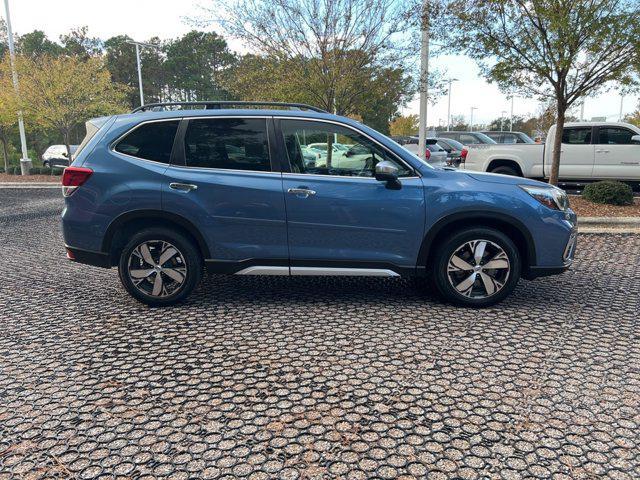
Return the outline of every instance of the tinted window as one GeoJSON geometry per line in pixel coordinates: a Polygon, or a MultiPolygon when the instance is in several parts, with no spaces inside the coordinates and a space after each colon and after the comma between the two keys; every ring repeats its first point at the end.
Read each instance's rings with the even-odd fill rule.
{"type": "Polygon", "coordinates": [[[591,144],[591,127],[586,128],[568,128],[563,131],[562,139],[562,143],[567,144],[591,144]]]}
{"type": "Polygon", "coordinates": [[[520,143],[518,138],[515,134],[505,133],[503,135],[502,133],[501,143],[507,144],[511,144],[520,143]]]}
{"type": "Polygon", "coordinates": [[[627,129],[623,128],[610,128],[612,127],[602,128],[602,126],[599,130],[599,144],[632,144],[631,137],[637,134],[627,129]]]}
{"type": "Polygon", "coordinates": [[[178,127],[179,121],[172,121],[154,122],[143,124],[134,130],[125,137],[116,145],[115,150],[121,153],[144,159],[165,163],[169,163],[175,135],[178,127]]]}
{"type": "Polygon", "coordinates": [[[459,141],[464,144],[475,144],[479,143],[477,139],[472,135],[468,134],[460,134],[459,141]]]}
{"type": "Polygon", "coordinates": [[[185,158],[187,166],[194,167],[262,171],[271,171],[265,119],[224,118],[226,119],[202,119],[190,120],[185,136],[185,158]]]}
{"type": "Polygon", "coordinates": [[[348,128],[333,124],[318,122],[298,120],[284,120],[280,123],[292,172],[312,174],[369,177],[374,177],[375,165],[381,161],[386,160],[396,164],[399,171],[399,176],[407,176],[413,172],[390,156],[387,152],[366,137],[348,128]],[[332,149],[321,151],[310,146],[315,143],[331,145],[338,143],[348,147],[343,152],[332,149]]]}
{"type": "Polygon", "coordinates": [[[445,150],[437,144],[427,144],[427,148],[432,152],[441,152],[445,150]]]}

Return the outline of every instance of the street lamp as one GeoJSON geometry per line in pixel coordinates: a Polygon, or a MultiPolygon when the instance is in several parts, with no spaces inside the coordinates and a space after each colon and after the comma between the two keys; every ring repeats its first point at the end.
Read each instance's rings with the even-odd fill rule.
{"type": "Polygon", "coordinates": [[[514,131],[513,130],[513,122],[514,104],[514,97],[512,94],[511,98],[511,102],[510,119],[510,132],[514,131]]]}
{"type": "Polygon", "coordinates": [[[457,81],[459,80],[455,78],[450,78],[448,81],[448,104],[447,125],[447,131],[450,131],[451,121],[451,94],[452,82],[457,81]]]}
{"type": "Polygon", "coordinates": [[[470,109],[470,131],[473,131],[473,116],[474,110],[476,110],[479,108],[472,106],[470,109]]]}
{"type": "Polygon", "coordinates": [[[152,44],[133,41],[128,41],[129,44],[135,45],[136,53],[137,68],[139,87],[139,91],[141,106],[144,106],[144,98],[142,80],[140,50],[141,47],[154,48],[159,48],[159,46],[152,44]]]}
{"type": "MultiPolygon", "coordinates": [[[[12,73],[12,78],[14,89],[17,95],[19,95],[19,88],[18,77],[15,65],[15,49],[10,16],[10,12],[8,0],[4,0],[6,15],[6,20],[8,43],[12,73]]],[[[28,156],[25,131],[22,112],[21,109],[18,113],[18,119],[19,133],[21,145],[22,157],[20,161],[21,173],[23,175],[28,175],[31,167],[32,163],[28,156]]]]}

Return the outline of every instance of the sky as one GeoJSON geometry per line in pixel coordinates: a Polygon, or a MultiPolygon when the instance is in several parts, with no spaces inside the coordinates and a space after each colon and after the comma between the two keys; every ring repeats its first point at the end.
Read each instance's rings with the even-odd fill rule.
{"type": "MultiPolygon", "coordinates": [[[[37,29],[44,31],[51,40],[58,40],[59,36],[75,28],[86,25],[91,35],[105,39],[115,35],[126,34],[140,42],[154,36],[165,39],[180,36],[193,28],[186,19],[196,16],[201,12],[200,5],[206,4],[206,0],[111,0],[102,2],[81,0],[9,0],[14,33],[21,34],[37,29]]],[[[502,112],[508,118],[512,103],[493,85],[484,80],[472,59],[462,56],[441,56],[430,61],[433,67],[446,71],[448,77],[459,79],[452,84],[451,105],[451,115],[463,115],[468,122],[472,106],[477,108],[474,112],[474,123],[485,123],[501,116],[502,112]]],[[[609,121],[618,121],[621,99],[616,90],[595,98],[586,99],[584,109],[584,119],[588,120],[595,116],[606,116],[609,121]]],[[[447,97],[443,96],[428,111],[428,125],[447,124],[447,97]]],[[[515,97],[514,103],[514,115],[536,114],[540,104],[534,100],[515,97]]],[[[623,100],[623,115],[632,112],[638,104],[638,97],[627,96],[623,100]]],[[[417,99],[401,110],[403,114],[419,113],[417,99]]],[[[239,52],[245,51],[239,40],[229,39],[230,48],[239,52]]],[[[0,17],[5,18],[4,8],[0,8],[0,17]]],[[[418,62],[419,45],[416,45],[416,62],[418,62]]],[[[574,115],[579,116],[579,107],[574,110],[574,115]]]]}

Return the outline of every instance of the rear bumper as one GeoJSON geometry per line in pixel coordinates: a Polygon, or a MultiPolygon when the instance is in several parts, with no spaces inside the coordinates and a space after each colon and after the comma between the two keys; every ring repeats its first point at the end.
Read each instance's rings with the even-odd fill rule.
{"type": "Polygon", "coordinates": [[[106,268],[112,267],[109,254],[102,252],[98,252],[75,248],[65,245],[68,259],[75,262],[99,267],[106,268]]]}

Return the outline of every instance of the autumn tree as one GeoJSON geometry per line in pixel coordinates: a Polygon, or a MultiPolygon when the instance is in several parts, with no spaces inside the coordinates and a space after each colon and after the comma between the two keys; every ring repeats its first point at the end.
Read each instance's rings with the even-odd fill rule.
{"type": "Polygon", "coordinates": [[[640,30],[640,2],[633,0],[452,0],[449,4],[448,44],[451,50],[467,54],[477,61],[484,75],[491,81],[495,81],[506,92],[538,97],[545,100],[554,99],[557,115],[550,183],[557,184],[560,160],[561,142],[567,110],[585,96],[592,95],[617,83],[630,84],[634,82],[632,65],[638,61],[640,30]]]}
{"type": "Polygon", "coordinates": [[[9,135],[12,129],[17,125],[18,117],[18,103],[12,81],[10,61],[7,53],[0,63],[0,142],[2,145],[2,152],[5,171],[7,171],[9,166],[9,135]]]}
{"type": "Polygon", "coordinates": [[[61,136],[68,152],[70,152],[71,134],[74,127],[93,117],[123,112],[126,108],[125,103],[126,87],[112,82],[109,73],[104,67],[102,60],[98,58],[90,58],[86,60],[76,57],[61,56],[56,58],[44,57],[36,59],[18,58],[17,64],[20,77],[20,91],[22,108],[40,128],[56,130],[61,136]]]}
{"type": "Polygon", "coordinates": [[[390,134],[394,136],[405,136],[414,135],[418,131],[419,121],[419,116],[415,114],[413,114],[406,116],[399,116],[392,120],[390,124],[390,134]]]}
{"type": "MultiPolygon", "coordinates": [[[[415,53],[409,36],[404,34],[415,26],[405,4],[393,0],[211,0],[209,20],[218,22],[231,36],[241,39],[254,55],[277,59],[279,68],[284,64],[290,69],[288,74],[295,82],[300,83],[314,104],[326,110],[345,115],[354,112],[354,107],[366,93],[367,85],[362,83],[363,74],[370,75],[371,69],[403,67],[408,55],[415,53]]],[[[259,81],[269,83],[272,78],[264,77],[259,81]]]]}

